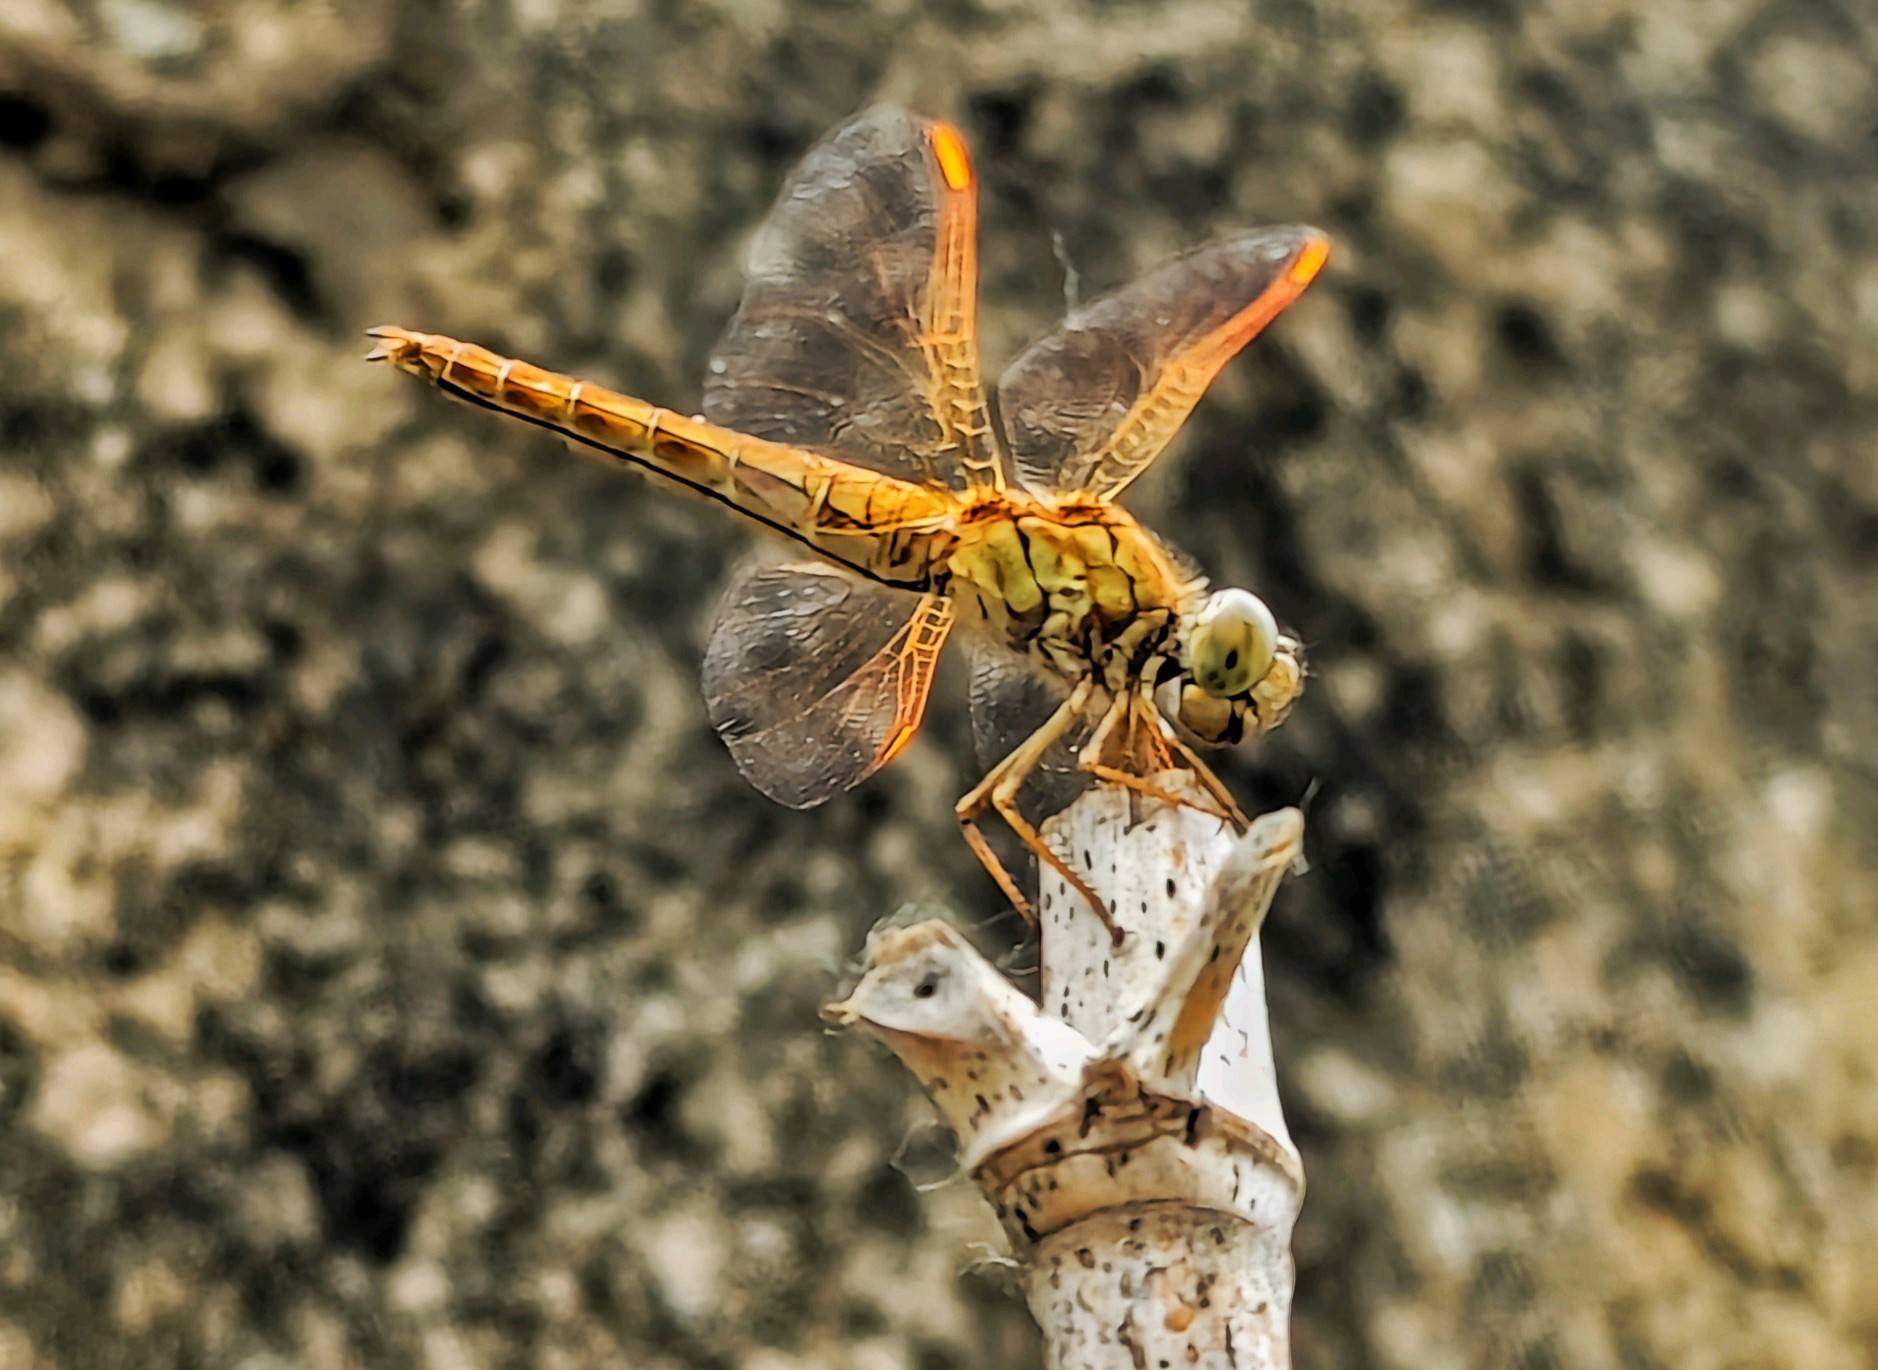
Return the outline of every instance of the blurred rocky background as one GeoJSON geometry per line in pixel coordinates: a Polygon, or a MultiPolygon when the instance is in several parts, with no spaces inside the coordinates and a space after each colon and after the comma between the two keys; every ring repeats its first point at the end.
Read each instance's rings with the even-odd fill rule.
{"type": "Polygon", "coordinates": [[[789,165],[828,126],[881,97],[957,119],[982,165],[987,352],[994,369],[1061,310],[1066,264],[1095,289],[1229,227],[1315,221],[1339,243],[1322,282],[1230,371],[1132,505],[1227,580],[1256,587],[1312,644],[1314,686],[1278,736],[1223,765],[1247,804],[1306,803],[1311,871],[1283,891],[1265,946],[1286,1101],[1312,1180],[1299,1240],[1299,1366],[1858,1370],[1878,1362],[1878,21],[1864,0],[1553,0],[787,3],[782,0],[8,0],[0,10],[0,1367],[1025,1367],[1036,1343],[971,1193],[914,1191],[899,1162],[927,1109],[884,1053],[823,1035],[813,1012],[872,922],[910,900],[951,909],[993,949],[1017,940],[949,818],[971,751],[954,678],[921,745],[862,792],[802,816],[744,787],[706,724],[696,690],[704,624],[744,530],[359,361],[369,324],[446,330],[686,407],[739,289],[741,253],[789,165]]]}

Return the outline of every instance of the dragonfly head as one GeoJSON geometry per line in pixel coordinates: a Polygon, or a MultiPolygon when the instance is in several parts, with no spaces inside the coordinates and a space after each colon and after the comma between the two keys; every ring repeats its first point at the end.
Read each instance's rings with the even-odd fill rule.
{"type": "Polygon", "coordinates": [[[1186,638],[1186,667],[1201,690],[1217,699],[1227,699],[1247,693],[1270,670],[1278,651],[1279,631],[1274,616],[1264,602],[1244,589],[1228,588],[1212,592],[1192,619],[1186,638]]]}
{"type": "Polygon", "coordinates": [[[1301,643],[1280,630],[1268,606],[1247,590],[1231,588],[1214,591],[1189,620],[1181,639],[1179,670],[1156,691],[1163,711],[1200,742],[1230,746],[1267,730],[1281,720],[1302,689],[1303,655],[1301,643]]]}

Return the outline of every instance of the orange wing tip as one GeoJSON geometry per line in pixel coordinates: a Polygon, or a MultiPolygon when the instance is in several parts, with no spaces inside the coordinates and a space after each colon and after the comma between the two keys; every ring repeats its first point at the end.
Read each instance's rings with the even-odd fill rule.
{"type": "Polygon", "coordinates": [[[1316,237],[1307,242],[1287,273],[1288,279],[1299,288],[1307,286],[1318,275],[1328,258],[1330,245],[1327,239],[1316,237]]]}
{"type": "Polygon", "coordinates": [[[934,125],[931,134],[932,145],[945,183],[954,192],[965,190],[972,182],[971,162],[963,138],[953,126],[942,122],[934,125]]]}

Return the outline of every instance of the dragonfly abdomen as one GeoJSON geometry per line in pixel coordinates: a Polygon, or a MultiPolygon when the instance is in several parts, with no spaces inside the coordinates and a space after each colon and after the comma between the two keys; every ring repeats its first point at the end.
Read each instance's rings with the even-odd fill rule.
{"type": "Polygon", "coordinates": [[[429,381],[455,396],[557,432],[591,453],[641,469],[717,501],[869,577],[891,583],[922,586],[932,579],[935,538],[950,526],[957,504],[948,493],[885,475],[815,452],[761,439],[658,407],[643,400],[447,337],[388,327],[371,330],[380,345],[371,355],[429,381]]]}

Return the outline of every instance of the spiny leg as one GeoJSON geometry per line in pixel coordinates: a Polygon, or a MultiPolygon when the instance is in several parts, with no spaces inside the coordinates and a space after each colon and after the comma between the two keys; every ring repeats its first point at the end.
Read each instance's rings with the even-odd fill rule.
{"type": "Polygon", "coordinates": [[[1195,751],[1180,738],[1176,730],[1160,716],[1158,708],[1149,700],[1144,703],[1167,741],[1195,773],[1203,785],[1221,805],[1228,819],[1239,833],[1249,831],[1251,824],[1250,820],[1212,769],[1195,751]]]}
{"type": "Polygon", "coordinates": [[[1105,764],[1102,759],[1118,722],[1126,717],[1129,723],[1129,755],[1133,754],[1134,715],[1131,705],[1132,695],[1121,692],[1113,698],[1096,729],[1078,754],[1078,767],[1098,780],[1116,784],[1176,806],[1196,807],[1191,800],[1184,800],[1125,769],[1105,764]]]}
{"type": "MultiPolygon", "coordinates": [[[[1095,730],[1078,754],[1078,767],[1096,779],[1122,786],[1172,805],[1194,807],[1191,800],[1185,800],[1155,785],[1133,772],[1104,763],[1101,759],[1107,749],[1117,723],[1125,717],[1128,721],[1127,755],[1134,755],[1135,714],[1131,706],[1132,695],[1125,693],[1115,695],[1095,730]]],[[[1171,758],[1163,746],[1162,755],[1171,758]]]]}
{"type": "Polygon", "coordinates": [[[1151,781],[1127,771],[1098,763],[1082,767],[1093,777],[1100,781],[1123,787],[1171,806],[1188,808],[1227,823],[1237,822],[1231,814],[1207,804],[1197,802],[1190,796],[1182,796],[1156,785],[1151,781]]]}
{"type": "Polygon", "coordinates": [[[1083,895],[1116,941],[1121,937],[1104,902],[1088,883],[1053,851],[1015,805],[1015,796],[1049,751],[1068,731],[1084,707],[1093,688],[1092,680],[1084,678],[1049,719],[1001,761],[954,807],[956,817],[971,849],[1020,913],[1035,925],[1037,916],[1000,859],[992,851],[976,821],[988,803],[996,809],[1019,839],[1083,895]]]}
{"type": "Polygon", "coordinates": [[[1128,698],[1127,693],[1118,693],[1112,697],[1096,727],[1078,754],[1078,765],[1087,772],[1093,763],[1098,761],[1106,748],[1117,723],[1125,714],[1128,698]]]}
{"type": "Polygon", "coordinates": [[[1101,758],[1110,734],[1121,717],[1128,717],[1132,736],[1138,709],[1154,710],[1151,702],[1138,695],[1124,694],[1117,697],[1094,734],[1079,754],[1078,766],[1096,779],[1130,789],[1175,807],[1186,807],[1235,825],[1242,831],[1246,826],[1244,816],[1207,767],[1168,730],[1155,710],[1148,721],[1158,730],[1153,740],[1165,755],[1169,744],[1179,749],[1179,755],[1194,769],[1209,792],[1222,806],[1217,809],[1197,802],[1192,798],[1176,794],[1131,771],[1104,763],[1101,758]]]}
{"type": "MultiPolygon", "coordinates": [[[[990,802],[993,790],[1006,773],[1020,762],[1031,740],[1027,738],[993,766],[955,805],[955,816],[968,845],[1020,915],[1033,926],[1038,923],[1037,915],[1006,866],[991,848],[977,822],[977,817],[990,802]]],[[[1088,692],[1076,690],[1038,729],[1039,735],[1055,729],[1060,737],[1088,692]]]]}
{"type": "Polygon", "coordinates": [[[1013,907],[1028,925],[1036,926],[1038,922],[1037,914],[1003,863],[991,848],[974,818],[959,812],[958,820],[963,835],[970,849],[990,875],[1013,907]]]}
{"type": "Polygon", "coordinates": [[[1122,940],[1122,931],[1114,922],[1106,903],[1087,881],[1047,844],[1023,815],[1015,802],[1017,794],[1041,758],[1042,751],[1058,739],[1049,738],[1029,765],[1012,768],[992,790],[991,802],[1015,834],[1069,884],[1083,896],[1118,946],[1122,940]]]}

